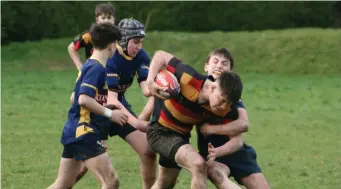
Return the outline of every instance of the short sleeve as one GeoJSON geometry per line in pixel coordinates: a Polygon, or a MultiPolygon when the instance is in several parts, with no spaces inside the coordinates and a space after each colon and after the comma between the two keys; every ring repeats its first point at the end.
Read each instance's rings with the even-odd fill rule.
{"type": "Polygon", "coordinates": [[[148,75],[149,69],[150,60],[147,54],[144,51],[140,53],[143,53],[141,58],[138,63],[137,72],[137,79],[139,83],[146,80],[148,75]]]}
{"type": "Polygon", "coordinates": [[[84,32],[86,33],[83,33],[75,38],[73,41],[74,46],[74,50],[76,50],[76,51],[80,48],[84,47],[88,44],[91,43],[91,37],[89,32],[84,32]]]}
{"type": "Polygon", "coordinates": [[[97,93],[98,93],[98,88],[99,88],[104,85],[104,81],[103,83],[104,77],[104,67],[101,67],[101,65],[93,65],[90,67],[84,68],[84,71],[82,68],[82,72],[83,76],[80,78],[82,79],[81,82],[80,90],[79,94],[85,94],[93,98],[95,98],[97,93]]]}
{"type": "Polygon", "coordinates": [[[109,90],[114,91],[118,89],[117,87],[118,87],[119,74],[117,66],[115,62],[115,58],[114,56],[109,59],[108,60],[106,66],[106,72],[108,88],[109,90]]]}

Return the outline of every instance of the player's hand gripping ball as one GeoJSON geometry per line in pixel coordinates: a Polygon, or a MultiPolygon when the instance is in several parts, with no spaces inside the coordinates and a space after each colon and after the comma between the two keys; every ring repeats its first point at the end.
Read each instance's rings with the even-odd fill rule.
{"type": "Polygon", "coordinates": [[[180,85],[176,77],[170,72],[166,70],[161,70],[157,75],[155,79],[156,84],[160,86],[160,87],[164,87],[168,89],[165,91],[158,90],[158,94],[165,98],[176,97],[180,92],[180,85]]]}

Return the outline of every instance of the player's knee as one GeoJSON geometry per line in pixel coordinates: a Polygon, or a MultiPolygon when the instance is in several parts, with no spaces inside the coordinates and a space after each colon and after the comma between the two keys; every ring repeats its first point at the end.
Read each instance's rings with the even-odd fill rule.
{"type": "Polygon", "coordinates": [[[192,171],[192,172],[205,174],[207,172],[207,168],[205,162],[203,158],[196,158],[195,160],[191,161],[191,165],[190,167],[192,171]]]}
{"type": "Polygon", "coordinates": [[[149,149],[146,149],[142,154],[142,159],[145,160],[155,160],[157,157],[156,153],[149,149]]]}
{"type": "Polygon", "coordinates": [[[207,172],[208,176],[208,177],[214,184],[218,184],[218,185],[224,181],[224,172],[223,170],[218,168],[219,167],[212,166],[208,166],[207,172]]]}

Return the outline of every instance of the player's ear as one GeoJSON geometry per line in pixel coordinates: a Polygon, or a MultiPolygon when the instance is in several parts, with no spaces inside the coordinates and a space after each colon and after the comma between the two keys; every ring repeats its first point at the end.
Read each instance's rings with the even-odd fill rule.
{"type": "Polygon", "coordinates": [[[204,71],[207,72],[208,72],[207,66],[207,62],[206,62],[204,67],[204,71]]]}
{"type": "Polygon", "coordinates": [[[110,51],[114,51],[116,48],[116,44],[114,41],[112,44],[111,42],[108,46],[108,48],[110,51]]]}

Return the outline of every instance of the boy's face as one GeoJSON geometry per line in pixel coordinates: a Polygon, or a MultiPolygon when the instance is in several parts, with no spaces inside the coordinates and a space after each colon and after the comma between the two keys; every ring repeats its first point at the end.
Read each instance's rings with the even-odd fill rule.
{"type": "Polygon", "coordinates": [[[210,106],[213,111],[222,111],[226,109],[226,108],[229,104],[227,100],[227,97],[222,91],[219,84],[219,80],[214,81],[216,82],[212,82],[212,83],[209,90],[210,90],[209,101],[210,106]]]}
{"type": "Polygon", "coordinates": [[[104,23],[108,23],[115,24],[115,18],[111,15],[105,14],[101,14],[97,16],[96,19],[96,23],[99,24],[104,23]]]}
{"type": "Polygon", "coordinates": [[[231,67],[231,62],[223,56],[218,54],[213,54],[215,55],[212,55],[208,62],[206,62],[204,70],[206,71],[208,75],[212,75],[215,79],[219,77],[220,76],[222,72],[226,71],[230,71],[231,67]]]}
{"type": "Polygon", "coordinates": [[[129,40],[127,46],[127,50],[128,56],[132,57],[136,57],[136,56],[138,53],[142,48],[143,43],[144,39],[145,38],[133,38],[129,40]]]}

